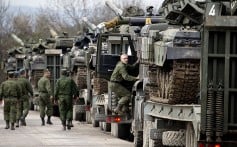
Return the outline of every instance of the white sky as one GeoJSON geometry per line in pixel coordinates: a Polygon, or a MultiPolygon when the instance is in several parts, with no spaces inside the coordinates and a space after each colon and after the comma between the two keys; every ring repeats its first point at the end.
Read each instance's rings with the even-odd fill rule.
{"type": "MultiPolygon", "coordinates": [[[[7,0],[5,1],[10,1],[10,4],[14,6],[21,6],[36,7],[40,7],[47,4],[48,1],[51,1],[49,0],[7,0]]],[[[151,5],[156,6],[162,3],[164,1],[162,0],[143,0],[143,3],[147,5],[145,6],[147,6],[151,5]]],[[[112,0],[115,2],[116,2],[116,0],[112,0]]],[[[99,0],[97,0],[95,0],[97,1],[99,0]]],[[[100,0],[101,1],[103,0],[100,0]]]]}
{"type": "Polygon", "coordinates": [[[35,7],[39,7],[44,5],[48,3],[46,2],[50,0],[7,0],[5,1],[10,1],[10,4],[14,6],[20,6],[35,7]]]}

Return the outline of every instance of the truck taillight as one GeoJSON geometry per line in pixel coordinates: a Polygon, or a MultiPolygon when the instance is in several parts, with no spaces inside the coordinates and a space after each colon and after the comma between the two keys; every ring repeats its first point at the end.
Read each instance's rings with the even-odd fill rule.
{"type": "Polygon", "coordinates": [[[205,147],[204,143],[200,143],[198,147],[205,147]]]}
{"type": "Polygon", "coordinates": [[[121,118],[120,116],[107,116],[106,121],[108,123],[120,123],[122,119],[121,118]]]}
{"type": "Polygon", "coordinates": [[[85,107],[85,111],[90,111],[90,106],[88,105],[86,106],[85,107]]]}
{"type": "Polygon", "coordinates": [[[215,146],[213,147],[221,147],[221,145],[219,144],[215,144],[215,146]]]}
{"type": "Polygon", "coordinates": [[[219,144],[211,144],[199,143],[198,147],[221,147],[221,145],[219,144]]]}

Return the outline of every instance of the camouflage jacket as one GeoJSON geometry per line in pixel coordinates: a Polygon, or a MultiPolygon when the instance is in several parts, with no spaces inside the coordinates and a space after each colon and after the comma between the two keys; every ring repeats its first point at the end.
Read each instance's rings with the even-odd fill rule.
{"type": "Polygon", "coordinates": [[[59,79],[58,80],[56,84],[55,94],[55,98],[57,99],[59,95],[65,95],[74,96],[78,96],[77,91],[78,93],[78,88],[76,84],[70,77],[63,76],[59,79]]]}
{"type": "Polygon", "coordinates": [[[20,84],[22,92],[22,95],[28,95],[26,94],[30,93],[32,97],[33,95],[33,89],[29,81],[29,80],[26,79],[26,78],[20,77],[22,78],[18,78],[18,83],[20,84]]]}
{"type": "Polygon", "coordinates": [[[51,85],[50,84],[50,80],[48,78],[44,77],[40,78],[40,80],[38,82],[38,91],[42,93],[47,93],[51,95],[53,95],[52,92],[51,85]]]}
{"type": "Polygon", "coordinates": [[[11,79],[7,80],[1,84],[0,89],[0,98],[9,98],[14,97],[19,99],[21,96],[21,89],[18,84],[14,79],[11,79]]]}
{"type": "Polygon", "coordinates": [[[130,81],[135,81],[136,79],[137,78],[128,74],[127,69],[129,69],[130,67],[130,69],[135,67],[136,66],[135,64],[133,65],[125,64],[120,61],[121,62],[118,62],[111,76],[110,81],[122,82],[123,80],[130,81]]]}

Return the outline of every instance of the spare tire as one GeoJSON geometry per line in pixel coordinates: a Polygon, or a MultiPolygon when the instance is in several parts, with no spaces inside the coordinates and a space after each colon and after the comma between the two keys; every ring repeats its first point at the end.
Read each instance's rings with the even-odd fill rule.
{"type": "Polygon", "coordinates": [[[178,131],[169,131],[163,132],[162,137],[162,144],[168,146],[185,146],[185,130],[182,130],[178,131]]]}

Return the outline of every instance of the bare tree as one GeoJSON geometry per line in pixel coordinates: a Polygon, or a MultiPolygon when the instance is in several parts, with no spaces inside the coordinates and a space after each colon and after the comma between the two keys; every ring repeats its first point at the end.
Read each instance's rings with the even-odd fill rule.
{"type": "Polygon", "coordinates": [[[32,27],[32,23],[33,24],[31,15],[26,14],[22,12],[20,12],[15,16],[14,17],[12,23],[14,33],[26,39],[26,40],[30,39],[33,33],[32,27]]]}
{"type": "Polygon", "coordinates": [[[9,8],[9,3],[7,3],[3,0],[0,0],[0,30],[4,30],[5,21],[7,12],[9,8]]]}
{"type": "MultiPolygon", "coordinates": [[[[7,3],[3,0],[0,0],[0,31],[1,29],[0,34],[0,62],[2,66],[3,62],[3,58],[5,57],[6,53],[5,47],[6,47],[6,39],[7,33],[6,35],[7,30],[5,28],[7,20],[6,22],[6,20],[7,12],[9,8],[9,3],[7,3]]],[[[0,78],[0,82],[4,80],[3,71],[1,67],[0,69],[0,74],[1,74],[0,78]]]]}

